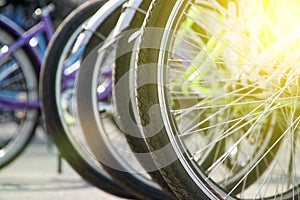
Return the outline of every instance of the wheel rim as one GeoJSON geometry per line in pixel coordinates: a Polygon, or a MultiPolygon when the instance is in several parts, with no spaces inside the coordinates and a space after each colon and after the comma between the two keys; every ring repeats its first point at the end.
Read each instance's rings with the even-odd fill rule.
{"type": "MultiPolygon", "coordinates": [[[[4,109],[0,111],[0,121],[2,130],[0,145],[0,168],[4,166],[15,158],[27,144],[34,132],[33,133],[38,117],[38,109],[34,108],[29,108],[25,106],[19,106],[19,108],[11,103],[7,105],[8,110],[4,109]]],[[[37,101],[38,99],[37,79],[31,62],[23,50],[19,49],[9,57],[3,60],[1,64],[0,70],[2,74],[0,84],[1,96],[5,98],[11,99],[11,101],[16,101],[20,100],[29,101],[37,101]]],[[[12,38],[5,32],[1,30],[1,49],[6,47],[6,44],[12,42],[12,38]]]]}
{"type": "Polygon", "coordinates": [[[184,11],[179,17],[175,15],[168,21],[174,26],[166,27],[177,31],[165,31],[161,49],[167,49],[168,53],[161,51],[159,65],[168,67],[158,68],[158,84],[165,87],[159,87],[159,99],[163,113],[170,113],[163,116],[169,138],[179,158],[192,178],[197,182],[201,182],[199,177],[214,181],[229,194],[222,195],[235,195],[239,198],[258,198],[279,197],[287,199],[296,194],[299,183],[298,174],[296,167],[299,160],[296,156],[298,151],[299,104],[297,104],[299,71],[296,67],[300,61],[297,55],[297,44],[299,40],[294,24],[283,24],[283,18],[277,16],[283,16],[288,9],[290,17],[299,18],[298,13],[293,9],[300,5],[295,0],[270,2],[266,1],[247,1],[235,3],[233,1],[225,5],[228,9],[214,1],[197,1],[198,4],[191,3],[186,6],[184,11]],[[258,20],[249,13],[258,10],[260,14],[258,20]],[[256,27],[250,26],[252,19],[262,23],[256,27]],[[238,29],[243,16],[244,33],[238,29]],[[281,28],[280,34],[276,35],[271,31],[277,30],[281,28]],[[280,42],[284,50],[276,48],[280,42]],[[255,176],[253,181],[249,181],[250,175],[255,176]],[[171,35],[175,38],[171,41],[167,39],[171,35]],[[283,44],[282,39],[290,39],[283,44]],[[180,45],[184,45],[184,51],[181,50],[180,45]],[[207,158],[214,154],[215,158],[207,158]],[[243,14],[237,15],[236,10],[243,14]],[[289,53],[284,52],[288,48],[289,53]],[[209,165],[205,166],[209,160],[209,165]]]}

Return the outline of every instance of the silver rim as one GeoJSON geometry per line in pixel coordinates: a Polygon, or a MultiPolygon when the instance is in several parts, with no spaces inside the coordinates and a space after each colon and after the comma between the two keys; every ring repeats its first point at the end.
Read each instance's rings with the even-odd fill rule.
{"type": "MultiPolygon", "coordinates": [[[[297,31],[297,21],[292,24],[286,24],[285,20],[300,19],[296,8],[300,6],[295,0],[285,1],[268,1],[268,4],[251,0],[237,3],[230,2],[227,9],[216,1],[199,1],[195,3],[190,1],[181,14],[182,24],[175,24],[175,14],[171,15],[167,29],[178,30],[174,32],[166,31],[162,41],[167,41],[171,34],[174,38],[168,53],[161,51],[159,65],[166,65],[168,70],[158,69],[158,84],[165,87],[159,87],[159,100],[161,105],[165,126],[172,145],[187,173],[199,186],[204,187],[198,176],[214,180],[219,187],[227,190],[227,194],[223,194],[226,199],[230,195],[240,198],[260,199],[271,197],[286,199],[298,194],[297,187],[300,181],[297,168],[299,161],[297,157],[299,147],[298,134],[299,123],[298,84],[299,71],[297,67],[299,60],[297,44],[300,40],[297,31]],[[215,156],[208,167],[204,168],[203,164],[207,161],[207,156],[215,156]],[[250,175],[256,175],[255,180],[249,185],[250,175]],[[180,43],[186,47],[184,51],[180,51],[180,43]],[[227,188],[230,182],[235,184],[227,188]],[[257,22],[255,27],[252,22],[257,22]],[[238,29],[242,26],[243,30],[238,29]]],[[[167,48],[167,43],[162,43],[161,49],[167,48]]]]}

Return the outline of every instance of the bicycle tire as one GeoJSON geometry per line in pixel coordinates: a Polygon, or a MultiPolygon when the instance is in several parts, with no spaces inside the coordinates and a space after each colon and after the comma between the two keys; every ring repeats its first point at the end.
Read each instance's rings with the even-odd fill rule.
{"type": "MultiPolygon", "coordinates": [[[[97,110],[95,110],[95,101],[91,98],[85,98],[93,95],[95,91],[90,89],[93,74],[97,74],[90,68],[97,64],[90,64],[81,67],[78,74],[76,90],[77,97],[79,119],[88,143],[99,162],[103,165],[103,167],[114,179],[118,183],[124,188],[132,193],[139,199],[169,199],[168,196],[153,184],[140,176],[135,174],[143,173],[130,168],[126,165],[124,165],[125,161],[120,159],[120,157],[125,155],[126,151],[125,149],[123,154],[115,150],[121,147],[112,143],[107,135],[119,134],[122,135],[119,129],[115,123],[109,110],[105,107],[97,104],[97,110]]],[[[122,147],[125,143],[121,143],[122,147]]],[[[134,160],[130,160],[130,162],[134,162],[134,160]]]]}
{"type": "MultiPolygon", "coordinates": [[[[175,44],[174,40],[171,40],[171,36],[181,37],[180,26],[178,22],[183,23],[181,16],[190,14],[187,10],[194,6],[199,6],[203,5],[206,9],[214,6],[204,2],[192,3],[192,1],[176,1],[168,2],[171,8],[167,8],[163,5],[163,1],[158,0],[153,3],[153,10],[149,11],[149,15],[145,23],[138,55],[138,62],[136,68],[136,95],[139,118],[143,126],[149,126],[152,128],[143,128],[143,132],[147,137],[148,144],[153,153],[156,151],[168,146],[170,144],[169,148],[163,153],[156,155],[155,159],[161,168],[162,174],[178,198],[183,199],[214,199],[257,198],[270,199],[274,198],[289,199],[299,197],[298,184],[292,185],[290,191],[285,191],[273,194],[272,192],[266,196],[246,197],[242,194],[238,197],[233,195],[233,191],[239,187],[231,187],[229,191],[225,188],[219,185],[202,171],[198,170],[189,150],[184,144],[180,142],[179,133],[179,124],[170,110],[172,109],[171,96],[167,91],[172,91],[165,82],[167,74],[166,70],[159,66],[166,66],[167,60],[173,60],[166,56],[173,55],[177,52],[168,49],[175,44]],[[155,120],[149,115],[149,108],[157,104],[161,109],[157,110],[155,120]],[[160,124],[156,121],[164,121],[164,125],[158,132],[155,128],[160,124]],[[167,157],[171,158],[170,163],[165,163],[167,157]],[[153,63],[154,67],[142,67],[153,63]],[[158,41],[154,45],[153,41],[158,41]],[[171,32],[176,33],[172,36],[171,32]]],[[[277,110],[273,114],[267,115],[270,119],[262,118],[267,121],[265,130],[266,132],[273,131],[275,136],[269,140],[270,143],[263,147],[265,153],[259,153],[263,157],[256,160],[259,165],[255,164],[249,168],[242,180],[236,184],[240,184],[245,181],[245,177],[253,172],[261,164],[262,170],[270,170],[269,165],[275,166],[277,164],[273,161],[278,151],[284,147],[279,147],[282,137],[288,128],[287,125],[278,126],[280,116],[284,115],[277,110]]],[[[216,21],[217,17],[211,17],[211,23],[218,25],[216,21]]],[[[184,63],[184,58],[176,60],[175,57],[173,62],[184,63]]],[[[193,20],[198,17],[190,15],[193,20]]],[[[253,180],[248,187],[257,180],[253,180]]],[[[275,161],[279,162],[277,156],[275,161]]],[[[199,37],[203,37],[199,32],[199,37]]],[[[206,34],[211,33],[207,30],[206,34]]],[[[229,41],[224,39],[225,43],[229,41]]],[[[259,176],[263,174],[259,172],[259,176]]]]}
{"type": "MultiPolygon", "coordinates": [[[[94,101],[94,90],[95,80],[99,78],[98,73],[94,66],[99,66],[103,65],[103,67],[108,66],[101,63],[104,60],[98,58],[95,64],[93,63],[87,63],[80,68],[78,77],[76,91],[78,107],[78,114],[80,121],[88,142],[92,150],[100,162],[109,174],[122,186],[139,198],[144,199],[167,199],[171,198],[158,188],[154,187],[149,181],[143,180],[134,174],[139,172],[130,170],[124,164],[124,160],[120,159],[120,155],[112,149],[116,147],[108,140],[106,135],[113,134],[120,131],[118,127],[114,123],[109,112],[100,106],[100,112],[99,110],[97,102],[94,101]],[[113,130],[113,133],[108,131],[113,130]],[[95,102],[96,104],[97,110],[95,107],[95,102]],[[91,98],[85,98],[87,97],[93,97],[91,98]]],[[[109,39],[108,42],[109,45],[104,45],[107,49],[102,49],[101,51],[111,50],[109,48],[113,46],[109,39]]],[[[105,58],[109,57],[107,52],[102,52],[105,58]]],[[[111,41],[115,41],[113,37],[111,41]]],[[[97,53],[93,56],[97,56],[97,53]]],[[[93,60],[92,58],[87,60],[93,60]]],[[[110,61],[114,63],[114,60],[110,61]]]]}
{"type": "MultiPolygon", "coordinates": [[[[67,44],[76,30],[81,29],[86,20],[90,18],[100,7],[104,5],[106,1],[100,0],[95,1],[89,1],[83,4],[73,11],[61,24],[50,42],[46,52],[41,74],[41,82],[40,91],[43,104],[42,108],[42,112],[48,131],[62,156],[75,170],[78,173],[91,184],[104,191],[117,196],[128,198],[134,197],[126,191],[125,191],[109,177],[105,171],[92,159],[83,157],[82,152],[80,152],[80,147],[75,145],[83,145],[79,143],[74,143],[69,136],[70,129],[66,128],[65,122],[60,113],[61,111],[60,101],[57,97],[56,93],[60,92],[60,87],[57,87],[62,72],[57,68],[60,66],[61,55],[67,44]]],[[[92,48],[96,43],[88,45],[92,48]]],[[[90,41],[96,41],[94,39],[90,41]]]]}
{"type": "MultiPolygon", "coordinates": [[[[1,130],[2,134],[8,134],[0,136],[3,140],[1,145],[0,169],[5,167],[17,158],[24,150],[31,140],[34,134],[39,118],[40,110],[37,108],[22,106],[17,107],[9,103],[8,108],[0,111],[1,119],[1,130]]],[[[6,90],[8,101],[28,100],[33,101],[38,101],[38,77],[33,64],[33,61],[25,48],[20,48],[13,53],[10,57],[3,61],[0,67],[1,73],[5,74],[1,79],[0,88],[5,98],[5,90],[6,90]],[[10,67],[10,62],[14,65],[10,67]],[[8,70],[10,68],[13,70],[8,70]]],[[[1,47],[14,41],[14,33],[9,30],[0,28],[0,37],[1,47]]]]}
{"type": "MultiPolygon", "coordinates": [[[[164,185],[164,190],[171,196],[173,196],[172,191],[170,190],[162,177],[150,155],[145,156],[149,151],[146,143],[143,137],[139,132],[138,126],[135,120],[135,106],[132,106],[132,102],[130,98],[131,94],[130,84],[130,80],[132,80],[130,73],[132,72],[135,58],[136,48],[135,43],[138,43],[134,40],[130,39],[135,33],[139,31],[151,2],[146,1],[142,1],[138,8],[132,8],[128,5],[129,9],[136,9],[136,12],[130,23],[123,32],[119,38],[117,44],[116,61],[113,70],[113,88],[112,97],[114,104],[114,119],[120,129],[124,132],[127,142],[134,153],[142,156],[136,156],[139,161],[154,181],[160,185],[164,185]]],[[[128,19],[125,15],[124,19],[128,19]]]]}

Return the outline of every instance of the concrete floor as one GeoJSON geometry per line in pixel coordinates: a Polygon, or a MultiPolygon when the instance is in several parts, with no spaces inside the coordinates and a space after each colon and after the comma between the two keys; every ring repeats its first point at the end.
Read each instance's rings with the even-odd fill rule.
{"type": "Polygon", "coordinates": [[[12,163],[0,171],[0,200],[70,200],[68,199],[77,200],[120,200],[122,199],[102,191],[86,182],[70,167],[66,161],[62,160],[62,173],[58,173],[58,160],[56,151],[47,144],[47,139],[46,134],[39,131],[35,136],[33,140],[25,150],[25,152],[12,163]]]}

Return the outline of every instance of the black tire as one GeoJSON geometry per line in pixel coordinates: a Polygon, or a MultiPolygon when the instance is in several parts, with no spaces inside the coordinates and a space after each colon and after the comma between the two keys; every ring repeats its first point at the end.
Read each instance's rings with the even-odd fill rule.
{"type": "MultiPolygon", "coordinates": [[[[164,0],[155,0],[144,24],[141,42],[139,46],[138,59],[136,67],[136,81],[135,86],[138,112],[138,116],[149,147],[167,183],[179,199],[212,199],[259,198],[270,199],[275,198],[288,199],[299,197],[298,182],[291,188],[278,193],[271,193],[265,196],[244,197],[242,192],[258,180],[268,170],[272,170],[278,160],[273,159],[285,148],[280,146],[285,132],[289,129],[288,124],[280,124],[285,111],[275,110],[260,118],[263,128],[257,129],[262,139],[257,136],[254,151],[249,153],[250,149],[243,149],[253,156],[253,162],[249,162],[233,175],[239,177],[228,184],[218,183],[205,169],[217,166],[214,159],[205,159],[212,163],[204,168],[197,168],[198,158],[194,158],[194,153],[189,151],[189,146],[180,140],[187,135],[181,135],[181,126],[190,123],[186,121],[180,124],[175,117],[177,108],[176,95],[171,93],[172,89],[167,79],[172,69],[169,65],[170,55],[174,56],[174,71],[183,69],[179,69],[182,64],[194,61],[186,60],[184,56],[180,57],[180,52],[175,52],[172,45],[178,44],[172,39],[177,37],[184,37],[180,34],[193,29],[198,32],[198,37],[207,42],[210,34],[216,36],[215,32],[203,32],[201,25],[205,24],[206,28],[210,29],[210,23],[217,26],[215,15],[209,16],[206,9],[216,6],[203,3],[204,15],[196,16],[188,12],[189,8],[203,4],[186,0],[178,1],[169,1],[167,8],[164,0]],[[180,29],[183,23],[185,14],[192,19],[199,19],[198,24],[206,16],[211,17],[211,21],[193,26],[188,29],[180,29]],[[150,109],[157,107],[155,115],[151,115],[150,109]]],[[[222,120],[234,120],[239,119],[238,124],[228,122],[228,127],[224,126],[224,134],[234,126],[243,126],[242,132],[248,136],[251,131],[255,132],[252,124],[250,129],[247,125],[253,121],[242,121],[239,115],[230,116],[234,109],[226,109],[228,118],[222,120]]],[[[195,117],[197,126],[203,133],[214,134],[222,133],[223,129],[211,133],[203,131],[211,126],[199,123],[210,119],[203,114],[195,117]]],[[[230,157],[233,148],[224,150],[221,146],[223,153],[216,153],[220,162],[230,157]]],[[[183,82],[178,86],[175,81],[173,87],[183,87],[187,84],[192,85],[196,82],[183,82]]],[[[197,111],[198,107],[194,108],[191,106],[196,104],[182,104],[183,108],[193,108],[197,111]]],[[[221,138],[210,143],[216,145],[224,139],[226,135],[221,138]]],[[[205,99],[201,95],[194,99],[195,103],[205,99]]],[[[202,43],[198,41],[195,45],[198,50],[202,48],[202,43]]],[[[247,136],[243,136],[236,140],[238,145],[247,136]]],[[[214,148],[208,155],[216,156],[214,148]]],[[[211,82],[219,79],[210,79],[209,75],[205,74],[211,82]]],[[[224,166],[234,167],[224,161],[224,166]]],[[[293,112],[287,105],[286,112],[293,112]]],[[[249,112],[244,115],[249,113],[253,104],[249,103],[249,112]]],[[[199,154],[200,158],[206,156],[203,154],[199,154]]],[[[187,36],[194,32],[186,32],[187,36]]],[[[177,91],[183,94],[187,91],[177,91]]],[[[236,108],[234,113],[240,111],[236,108]]],[[[289,156],[294,156],[292,151],[289,156]]],[[[181,97],[187,99],[187,95],[181,97]]],[[[214,112],[219,113],[217,108],[214,112]]],[[[188,41],[190,45],[194,42],[188,41]]],[[[232,105],[224,103],[221,105],[232,105]]],[[[253,89],[257,93],[261,92],[253,89]]],[[[187,77],[178,77],[183,79],[187,77]]],[[[298,114],[298,110],[294,113],[298,114]]]]}
{"type": "MultiPolygon", "coordinates": [[[[66,45],[76,30],[82,26],[85,21],[91,17],[100,7],[104,5],[106,1],[101,0],[89,1],[83,4],[76,9],[61,23],[51,41],[47,50],[44,61],[41,74],[41,83],[40,90],[42,102],[42,113],[49,133],[63,158],[86,180],[93,185],[109,193],[122,197],[131,198],[134,197],[113,181],[101,167],[94,161],[92,157],[88,158],[83,157],[79,149],[84,147],[77,146],[69,137],[67,132],[71,130],[66,128],[64,120],[61,115],[61,107],[56,96],[57,92],[60,92],[56,85],[57,82],[62,72],[58,70],[59,62],[63,51],[66,45]]],[[[97,41],[102,40],[96,37],[92,37],[88,46],[86,49],[85,54],[87,54],[90,49],[97,45],[97,41]]]]}
{"type": "MultiPolygon", "coordinates": [[[[151,72],[139,67],[140,64],[142,66],[147,63],[157,63],[157,58],[152,55],[157,55],[157,49],[148,49],[139,49],[135,76],[138,87],[136,90],[136,101],[139,121],[143,127],[151,124],[152,129],[142,130],[150,151],[153,152],[153,157],[162,175],[166,182],[178,199],[200,199],[207,200],[211,199],[204,194],[202,190],[198,190],[194,182],[188,179],[184,181],[181,179],[182,167],[178,159],[166,166],[165,167],[164,163],[170,155],[171,159],[177,156],[171,151],[167,152],[163,151],[164,154],[156,155],[154,154],[156,151],[169,144],[168,139],[166,134],[163,134],[164,129],[160,130],[158,134],[152,136],[152,133],[158,133],[154,131],[156,126],[160,127],[162,126],[156,125],[157,121],[161,121],[161,118],[150,119],[148,113],[151,106],[158,104],[157,89],[155,83],[156,77],[156,73],[151,72]],[[148,82],[147,79],[153,80],[151,84],[143,84],[148,82]]],[[[164,1],[153,1],[147,15],[143,25],[143,32],[145,27],[163,28],[173,8],[177,1],[173,0],[168,2],[168,7],[164,6],[164,1]],[[158,22],[155,17],[160,15],[160,21],[158,22]]],[[[159,47],[160,40],[159,39],[159,34],[155,40],[151,37],[151,33],[145,32],[148,34],[142,33],[139,46],[151,46],[148,43],[155,42],[157,47],[159,47]]],[[[156,112],[156,116],[160,116],[162,114],[156,112]]],[[[166,187],[163,183],[162,187],[166,187]]]]}
{"type": "Polygon", "coordinates": [[[139,130],[135,117],[136,113],[136,107],[132,105],[131,97],[132,95],[130,87],[132,77],[130,73],[132,73],[134,69],[134,64],[136,49],[135,43],[137,43],[136,39],[130,41],[130,37],[140,30],[146,14],[146,12],[149,8],[151,1],[143,1],[138,8],[145,12],[137,11],[135,14],[127,28],[123,32],[122,36],[118,40],[116,56],[116,59],[113,72],[113,90],[112,97],[114,104],[115,111],[114,116],[115,121],[120,129],[124,132],[127,142],[141,164],[151,177],[156,182],[160,185],[164,185],[163,189],[173,197],[173,194],[157,169],[155,164],[150,154],[147,154],[149,150],[145,141],[139,130]]]}
{"type": "MultiPolygon", "coordinates": [[[[6,166],[16,159],[23,151],[29,143],[34,134],[40,115],[40,109],[38,106],[34,107],[23,105],[25,106],[17,106],[12,103],[7,103],[7,107],[5,102],[3,108],[0,109],[0,117],[1,133],[0,146],[0,169],[6,166]]],[[[7,58],[4,58],[1,64],[0,69],[2,76],[0,83],[0,91],[2,97],[6,97],[8,101],[28,100],[34,102],[38,102],[38,78],[34,63],[35,63],[25,47],[16,50],[12,55],[7,58]]],[[[10,29],[0,28],[0,39],[1,47],[14,41],[15,35],[10,29]]]]}
{"type": "MultiPolygon", "coordinates": [[[[167,194],[148,180],[144,179],[141,179],[141,175],[138,174],[139,172],[128,170],[128,165],[124,165],[124,161],[121,154],[116,155],[118,152],[114,149],[119,148],[112,145],[108,140],[105,135],[108,135],[117,133],[123,135],[115,123],[110,112],[104,108],[98,105],[97,99],[94,94],[96,94],[95,88],[93,88],[99,76],[97,71],[94,66],[100,66],[104,60],[97,60],[96,64],[92,63],[88,63],[80,68],[77,80],[77,87],[76,95],[77,93],[78,113],[81,124],[88,142],[93,152],[106,170],[117,182],[133,194],[140,199],[171,199],[167,194]]],[[[108,48],[101,51],[105,51],[104,55],[108,57],[109,53],[115,51],[113,46],[116,44],[108,42],[111,46],[105,46],[108,48]],[[111,50],[110,47],[113,47],[111,50]]],[[[113,65],[114,61],[112,58],[111,62],[113,65]]],[[[103,67],[107,67],[104,64],[103,67]]]]}

